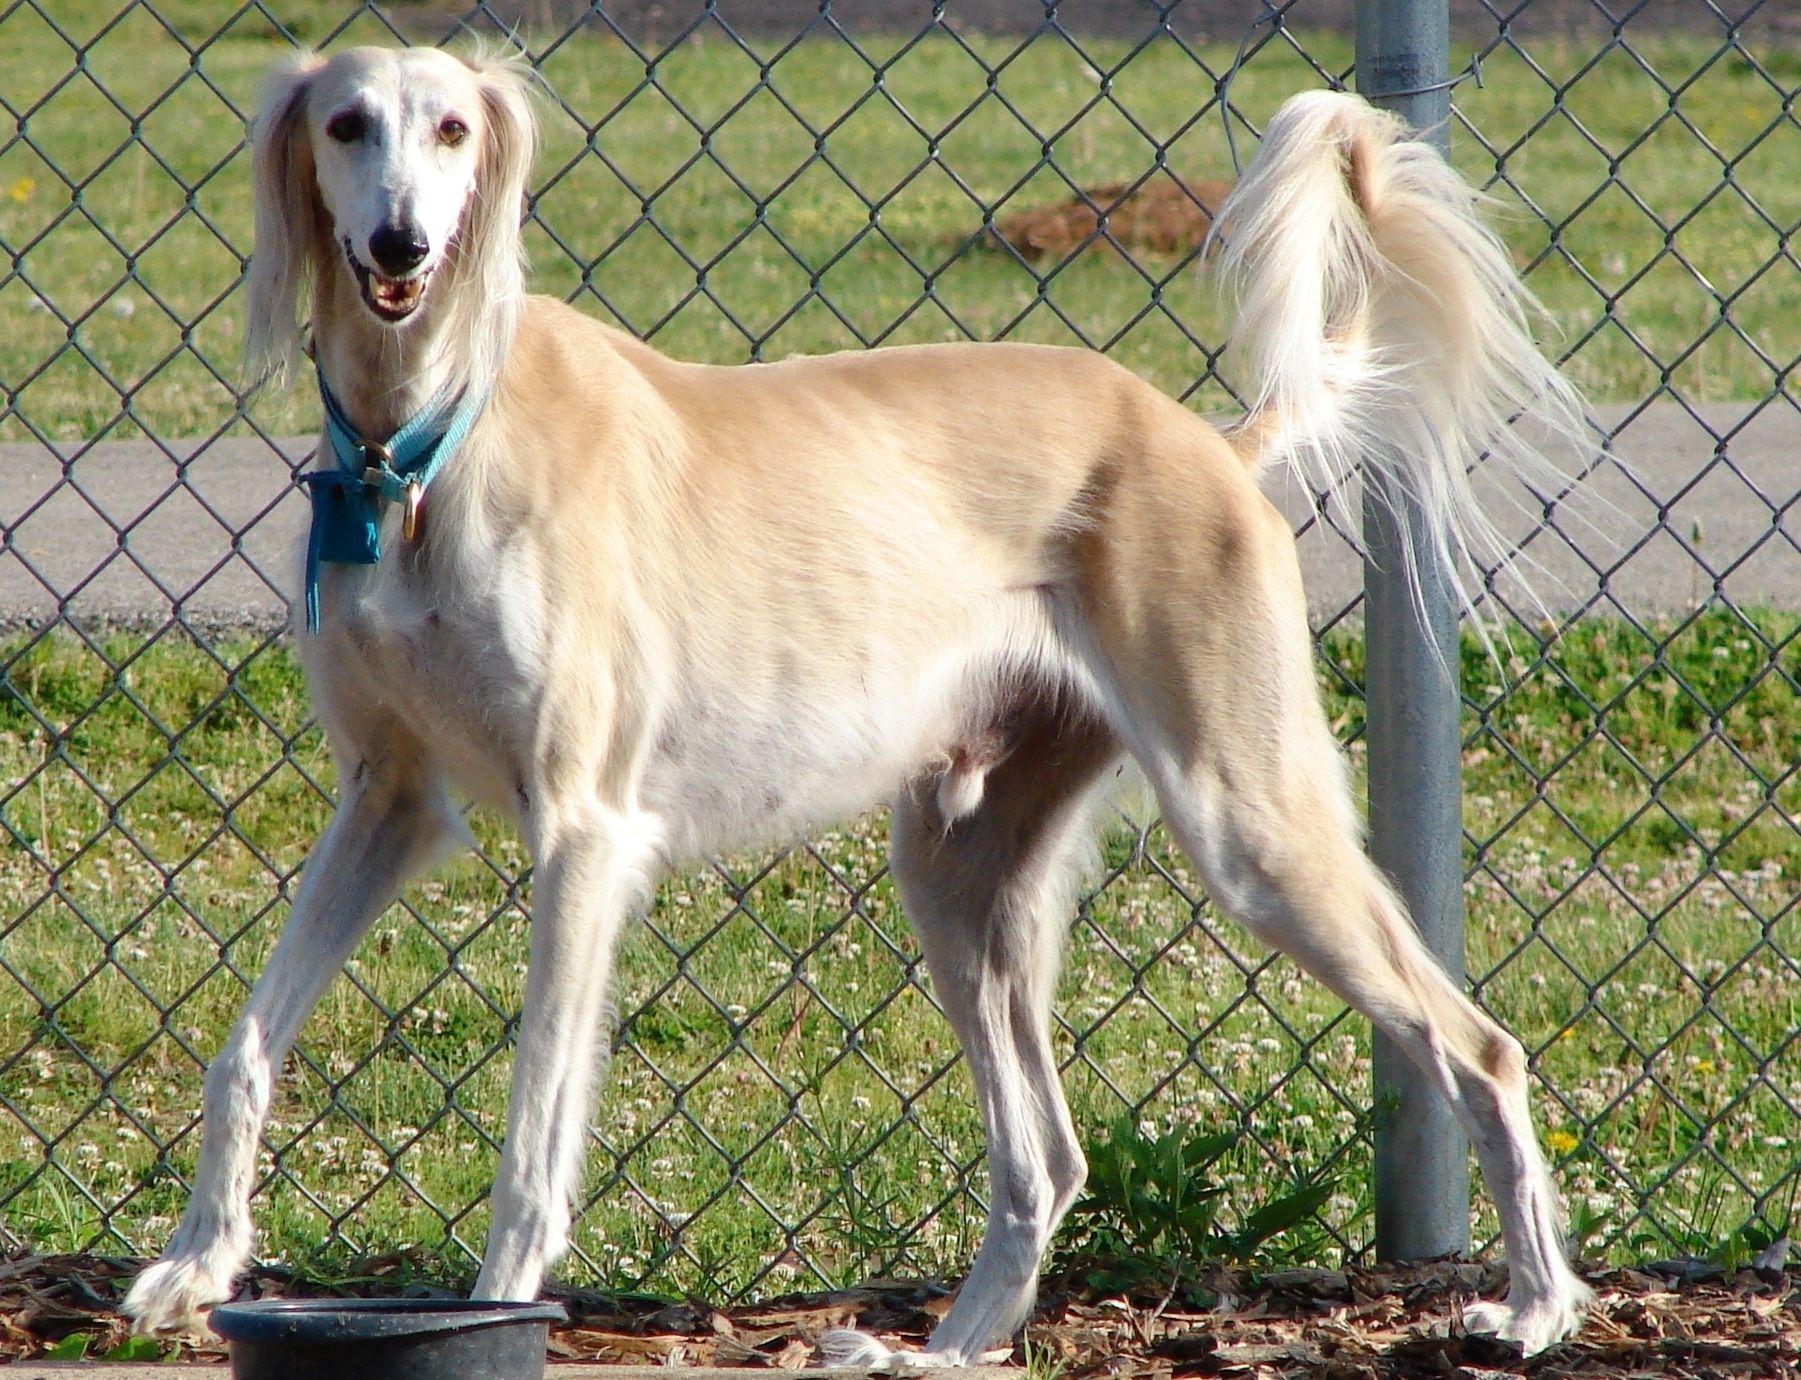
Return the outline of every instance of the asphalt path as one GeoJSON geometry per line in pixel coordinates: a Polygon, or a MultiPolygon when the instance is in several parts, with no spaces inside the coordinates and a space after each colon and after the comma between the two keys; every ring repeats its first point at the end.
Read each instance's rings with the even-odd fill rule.
{"type": "MultiPolygon", "coordinates": [[[[1508,538],[1520,542],[1524,557],[1515,567],[1531,584],[1528,593],[1517,579],[1501,581],[1500,591],[1515,613],[1584,611],[1645,617],[1683,613],[1717,596],[1739,606],[1768,605],[1801,611],[1801,410],[1780,399],[1772,405],[1658,403],[1595,408],[1594,417],[1612,440],[1585,484],[1544,524],[1541,506],[1499,490],[1483,492],[1485,507],[1508,538]]],[[[1316,620],[1344,607],[1362,587],[1362,559],[1326,523],[1311,521],[1298,539],[1311,610],[1316,620]]],[[[1300,529],[1310,516],[1308,499],[1285,471],[1270,475],[1265,487],[1300,529]]]]}
{"type": "MultiPolygon", "coordinates": [[[[292,481],[315,445],[307,438],[269,443],[248,438],[199,443],[113,442],[53,449],[37,443],[0,445],[0,625],[46,622],[59,614],[145,626],[179,615],[204,627],[284,625],[298,584],[308,503],[292,481]]],[[[1719,593],[1735,603],[1801,607],[1801,411],[1780,402],[1760,409],[1738,404],[1600,409],[1600,421],[1618,430],[1614,450],[1625,464],[1603,463],[1591,487],[1606,501],[1592,524],[1571,520],[1566,531],[1543,531],[1526,547],[1537,565],[1532,586],[1550,609],[1591,608],[1645,616],[1683,611],[1719,593]]],[[[1299,539],[1305,577],[1315,618],[1343,609],[1361,589],[1362,568],[1354,549],[1324,523],[1314,522],[1299,539]]],[[[1269,479],[1269,492],[1299,526],[1309,514],[1309,501],[1299,486],[1278,473],[1269,479]]],[[[1502,505],[1503,525],[1516,535],[1533,523],[1502,505]]]]}

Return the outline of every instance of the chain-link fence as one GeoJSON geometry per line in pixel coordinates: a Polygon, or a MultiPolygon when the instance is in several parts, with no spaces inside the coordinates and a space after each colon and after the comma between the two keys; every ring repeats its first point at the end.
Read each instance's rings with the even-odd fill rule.
{"type": "MultiPolygon", "coordinates": [[[[243,131],[260,74],[285,47],[512,34],[542,74],[544,139],[528,224],[536,284],[683,357],[728,362],[906,341],[1005,337],[1098,347],[1201,409],[1232,408],[1221,313],[1200,280],[1197,230],[1275,105],[1297,89],[1350,82],[1346,13],[1323,4],[957,3],[518,5],[477,10],[269,0],[226,15],[195,0],[0,3],[0,533],[0,781],[0,1231],[12,1244],[138,1252],[161,1244],[193,1168],[199,1076],[269,949],[306,848],[327,815],[333,777],[282,632],[303,515],[292,486],[318,415],[310,396],[243,398],[235,382],[249,226],[243,131]]],[[[1453,159],[1500,201],[1504,232],[1632,473],[1606,471],[1617,543],[1542,524],[1527,544],[1557,581],[1550,619],[1495,587],[1507,630],[1499,665],[1472,643],[1464,653],[1468,965],[1477,997],[1529,1046],[1537,1110],[1590,1252],[1665,1253],[1716,1248],[1747,1223],[1781,1226],[1801,1175],[1801,951],[1795,531],[1801,133],[1793,113],[1801,50],[1788,10],[1692,4],[1624,11],[1540,0],[1455,13],[1453,159]]],[[[590,1183],[570,1268],[607,1281],[735,1295],[894,1270],[957,1271],[972,1250],[982,1193],[979,1120],[882,865],[883,822],[872,818],[774,856],[730,859],[665,886],[622,957],[617,1054],[596,1117],[590,1183]]],[[[284,1073],[264,1151],[259,1250],[270,1256],[422,1246],[479,1254],[523,969],[529,877],[516,841],[476,813],[477,853],[407,893],[333,989],[284,1073]]],[[[1300,1174],[1338,1180],[1309,1251],[1360,1253],[1368,1243],[1368,1034],[1325,994],[1215,913],[1157,826],[1124,812],[1108,832],[1075,925],[1055,1034],[1079,1119],[1240,1129],[1240,1146],[1218,1167],[1241,1214],[1300,1174]]],[[[1356,560],[1308,495],[1285,495],[1301,533],[1333,721],[1360,762],[1362,653],[1356,560]]]]}

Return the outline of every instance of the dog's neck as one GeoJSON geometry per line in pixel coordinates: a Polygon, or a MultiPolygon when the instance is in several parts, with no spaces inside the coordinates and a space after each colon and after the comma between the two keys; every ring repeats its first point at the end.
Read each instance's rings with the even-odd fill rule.
{"type": "Polygon", "coordinates": [[[378,322],[362,303],[358,286],[340,262],[328,268],[314,302],[314,348],[317,365],[352,425],[367,440],[384,440],[423,409],[442,387],[467,372],[460,360],[446,294],[435,290],[450,286],[447,282],[433,283],[413,317],[397,327],[378,322]]]}

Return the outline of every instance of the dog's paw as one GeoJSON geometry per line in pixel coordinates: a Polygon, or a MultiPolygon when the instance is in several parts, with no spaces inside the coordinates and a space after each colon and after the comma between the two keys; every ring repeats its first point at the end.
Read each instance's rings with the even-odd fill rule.
{"type": "Polygon", "coordinates": [[[818,1339],[817,1347],[822,1365],[834,1368],[859,1368],[880,1374],[898,1354],[869,1334],[845,1328],[834,1328],[823,1332],[818,1339]]]}
{"type": "Polygon", "coordinates": [[[133,1321],[134,1331],[144,1334],[183,1333],[211,1337],[205,1314],[212,1306],[230,1298],[237,1269],[207,1254],[169,1256],[150,1265],[136,1277],[121,1308],[133,1321]]]}
{"type": "Polygon", "coordinates": [[[1465,1328],[1469,1333],[1486,1334],[1519,1344],[1525,1356],[1530,1357],[1571,1336],[1579,1329],[1593,1294],[1572,1278],[1568,1287],[1522,1303],[1482,1301],[1466,1305],[1463,1318],[1465,1328]]]}
{"type": "MultiPolygon", "coordinates": [[[[831,1368],[857,1368],[878,1375],[909,1376],[929,1370],[960,1367],[969,1364],[960,1353],[948,1351],[916,1351],[894,1350],[872,1336],[850,1329],[831,1329],[822,1334],[817,1343],[822,1365],[831,1368]]],[[[993,1353],[1003,1359],[1009,1352],[993,1353]]],[[[980,1360],[989,1360],[987,1353],[980,1360]]]]}

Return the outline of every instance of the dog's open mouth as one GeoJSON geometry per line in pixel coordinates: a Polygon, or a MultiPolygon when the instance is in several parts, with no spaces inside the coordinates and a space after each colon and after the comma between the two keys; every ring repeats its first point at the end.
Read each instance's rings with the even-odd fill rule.
{"type": "Polygon", "coordinates": [[[428,269],[403,279],[388,278],[363,265],[347,240],[343,242],[345,255],[358,281],[363,302],[375,315],[385,322],[394,324],[406,320],[419,306],[433,270],[428,269]]]}

